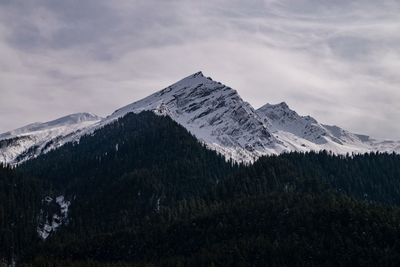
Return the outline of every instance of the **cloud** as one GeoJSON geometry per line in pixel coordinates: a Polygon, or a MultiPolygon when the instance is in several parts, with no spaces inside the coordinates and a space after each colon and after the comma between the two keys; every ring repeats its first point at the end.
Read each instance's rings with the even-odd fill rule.
{"type": "Polygon", "coordinates": [[[311,114],[323,123],[336,124],[350,130],[379,137],[400,139],[400,127],[396,122],[400,117],[400,78],[397,73],[400,66],[400,4],[396,1],[265,0],[244,1],[232,0],[202,1],[143,1],[104,0],[72,1],[51,0],[5,1],[0,2],[0,99],[0,132],[38,120],[43,121],[73,112],[88,111],[104,116],[123,105],[130,103],[199,70],[238,90],[244,99],[257,107],[269,102],[285,101],[301,114],[311,114]]]}

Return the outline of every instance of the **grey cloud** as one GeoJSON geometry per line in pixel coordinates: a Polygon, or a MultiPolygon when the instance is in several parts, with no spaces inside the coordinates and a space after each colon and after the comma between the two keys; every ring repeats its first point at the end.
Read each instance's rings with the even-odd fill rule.
{"type": "Polygon", "coordinates": [[[229,0],[205,1],[94,0],[78,1],[51,0],[9,1],[2,0],[0,5],[0,91],[5,98],[0,98],[0,132],[34,121],[51,119],[71,112],[90,111],[103,116],[122,106],[164,87],[188,74],[199,70],[237,89],[244,98],[256,107],[269,102],[285,101],[300,113],[312,115],[324,123],[336,124],[356,132],[369,134],[379,137],[400,139],[400,128],[396,122],[400,116],[399,104],[400,98],[398,70],[400,66],[400,3],[394,0],[375,1],[371,0],[344,1],[314,0],[257,0],[251,1],[229,0]]]}

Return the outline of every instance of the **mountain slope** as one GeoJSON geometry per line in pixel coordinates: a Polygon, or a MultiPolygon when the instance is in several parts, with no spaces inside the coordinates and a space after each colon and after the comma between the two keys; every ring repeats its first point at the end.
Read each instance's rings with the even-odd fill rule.
{"type": "MultiPolygon", "coordinates": [[[[200,195],[205,196],[211,187],[217,184],[226,175],[234,171],[236,167],[226,162],[223,157],[207,149],[182,127],[168,117],[157,116],[151,112],[144,112],[137,114],[131,113],[97,130],[93,134],[82,137],[79,144],[71,143],[65,145],[58,149],[25,162],[18,167],[20,171],[42,179],[52,185],[49,195],[42,197],[50,200],[62,195],[65,203],[70,202],[70,211],[67,219],[71,221],[69,227],[73,229],[85,225],[89,226],[86,235],[93,231],[113,231],[119,228],[134,227],[136,223],[146,216],[154,213],[161,207],[169,205],[186,198],[200,195]],[[97,229],[90,229],[90,225],[94,225],[97,229]]],[[[47,230],[46,234],[53,234],[52,228],[47,230]]],[[[43,231],[41,227],[38,232],[43,236],[43,231]]]]}
{"type": "Polygon", "coordinates": [[[169,116],[183,126],[209,147],[236,161],[243,162],[251,162],[263,155],[277,154],[294,151],[317,151],[326,150],[337,154],[356,153],[364,153],[373,151],[388,152],[400,152],[400,141],[379,141],[364,135],[355,134],[336,126],[331,126],[320,123],[310,116],[301,116],[289,108],[285,102],[275,105],[267,104],[255,111],[248,103],[243,101],[235,90],[211,79],[198,72],[164,89],[141,100],[120,109],[115,112],[102,123],[106,123],[110,120],[120,117],[129,112],[139,112],[143,110],[152,110],[157,114],[169,116]]]}
{"type": "Polygon", "coordinates": [[[315,151],[328,150],[337,154],[356,153],[363,153],[372,151],[391,152],[400,152],[400,141],[381,141],[362,135],[352,133],[336,126],[331,126],[320,123],[310,116],[301,116],[287,106],[285,102],[275,105],[267,104],[256,110],[241,98],[236,91],[197,72],[181,80],[170,86],[143,99],[121,108],[106,118],[102,119],[94,115],[85,113],[68,116],[55,121],[43,124],[34,124],[0,135],[0,162],[16,164],[59,147],[65,143],[78,142],[82,136],[92,134],[95,130],[100,129],[131,112],[152,111],[159,115],[168,116],[185,128],[209,148],[219,152],[227,158],[239,162],[252,162],[263,155],[277,154],[294,151],[315,151]]]}
{"type": "Polygon", "coordinates": [[[339,157],[323,153],[294,153],[261,158],[253,165],[235,167],[200,145],[195,138],[168,117],[156,116],[150,111],[137,114],[129,114],[81,139],[80,144],[69,144],[20,165],[18,169],[52,184],[51,194],[64,195],[71,201],[69,216],[70,223],[50,235],[48,239],[34,244],[32,253],[44,262],[33,266],[46,266],[46,260],[89,261],[93,260],[107,262],[124,261],[152,266],[212,266],[213,262],[220,262],[219,266],[241,262],[245,266],[263,266],[267,263],[272,266],[336,266],[361,265],[367,261],[373,266],[395,266],[400,261],[399,248],[399,230],[400,214],[398,209],[379,206],[349,198],[353,196],[363,199],[398,204],[400,157],[396,155],[363,155],[352,157],[339,157]]]}
{"type": "Polygon", "coordinates": [[[400,203],[399,192],[400,155],[363,155],[351,157],[339,157],[324,153],[294,153],[260,158],[255,164],[249,166],[229,164],[213,151],[208,150],[183,128],[167,116],[156,116],[153,112],[145,111],[138,114],[130,113],[81,138],[79,143],[70,143],[19,165],[17,170],[38,179],[49,186],[42,199],[47,200],[62,195],[68,203],[68,223],[50,232],[47,240],[37,240],[29,244],[30,252],[23,259],[29,261],[37,256],[39,261],[35,266],[46,266],[52,260],[113,262],[118,261],[159,266],[209,266],[216,262],[223,266],[228,262],[242,262],[244,266],[263,266],[267,263],[272,266],[318,266],[322,265],[337,266],[360,265],[366,261],[375,266],[395,266],[388,263],[399,263],[399,209],[372,205],[372,201],[396,205],[400,203]]]}
{"type": "Polygon", "coordinates": [[[400,142],[392,141],[379,141],[371,138],[365,135],[354,134],[337,126],[333,126],[322,124],[312,117],[308,116],[301,116],[293,110],[284,102],[275,105],[267,104],[257,109],[257,113],[263,120],[268,122],[271,126],[270,131],[280,138],[287,146],[292,148],[291,151],[315,151],[326,150],[337,154],[356,153],[364,153],[373,151],[388,152],[400,152],[400,142]]]}
{"type": "Polygon", "coordinates": [[[52,149],[61,146],[68,135],[76,134],[86,128],[100,121],[102,119],[94,114],[86,113],[76,113],[51,121],[43,123],[34,123],[0,135],[0,162],[14,164],[47,152],[52,149]]]}
{"type": "Polygon", "coordinates": [[[184,127],[197,137],[200,141],[204,142],[208,147],[221,153],[227,157],[239,161],[251,161],[264,154],[278,153],[284,150],[280,141],[275,138],[269,131],[267,122],[263,123],[251,105],[243,101],[236,91],[231,88],[204,76],[200,71],[185,78],[170,86],[143,99],[120,109],[113,113],[104,123],[119,117],[121,117],[130,112],[138,113],[144,110],[151,110],[160,115],[167,115],[184,127]]]}

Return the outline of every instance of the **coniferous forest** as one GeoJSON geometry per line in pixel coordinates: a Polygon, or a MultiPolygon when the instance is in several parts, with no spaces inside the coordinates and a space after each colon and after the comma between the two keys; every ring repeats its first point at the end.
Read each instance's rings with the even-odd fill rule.
{"type": "Polygon", "coordinates": [[[230,161],[203,146],[189,132],[167,117],[157,116],[150,112],[130,114],[81,139],[78,143],[70,143],[16,167],[0,166],[0,263],[27,266],[400,266],[400,155],[373,153],[361,155],[336,156],[328,152],[291,153],[261,158],[251,165],[242,165],[230,161]],[[67,214],[64,218],[53,201],[61,196],[69,203],[67,214]],[[44,239],[37,234],[46,224],[55,226],[44,239]]]}

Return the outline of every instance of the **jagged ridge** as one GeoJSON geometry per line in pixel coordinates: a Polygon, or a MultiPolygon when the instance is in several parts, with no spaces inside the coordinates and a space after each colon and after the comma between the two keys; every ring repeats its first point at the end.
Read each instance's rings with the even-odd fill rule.
{"type": "Polygon", "coordinates": [[[202,72],[198,72],[181,80],[174,84],[143,99],[119,109],[105,119],[101,119],[95,115],[87,113],[74,114],[46,123],[35,123],[4,134],[0,135],[0,162],[17,163],[47,152],[68,142],[78,142],[81,136],[92,133],[96,130],[131,112],[135,113],[150,110],[159,115],[169,116],[189,131],[210,148],[238,162],[251,162],[263,155],[272,154],[278,154],[291,151],[312,151],[327,150],[338,154],[353,153],[363,153],[371,151],[394,152],[400,152],[400,141],[379,141],[364,135],[354,134],[339,127],[322,124],[310,116],[301,116],[294,111],[284,102],[275,105],[267,104],[257,110],[241,98],[235,90],[212,79],[204,76],[202,72]]]}
{"type": "Polygon", "coordinates": [[[283,149],[281,142],[278,140],[269,132],[267,123],[263,123],[254,108],[242,99],[235,90],[211,79],[199,72],[185,78],[174,84],[141,100],[120,109],[111,115],[107,120],[111,120],[125,115],[130,112],[138,113],[144,110],[152,110],[157,114],[169,116],[187,129],[199,139],[213,149],[237,161],[251,161],[263,154],[281,152],[283,149]]]}

